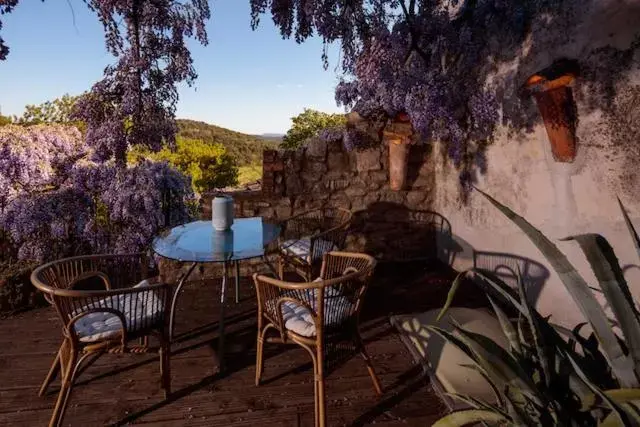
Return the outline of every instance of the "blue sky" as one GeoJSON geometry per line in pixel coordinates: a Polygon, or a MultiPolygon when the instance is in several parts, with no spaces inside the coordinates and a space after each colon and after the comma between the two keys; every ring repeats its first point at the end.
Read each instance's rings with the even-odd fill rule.
{"type": "MultiPolygon", "coordinates": [[[[212,17],[207,26],[210,43],[205,48],[192,41],[190,46],[199,77],[193,87],[181,86],[177,117],[204,121],[243,132],[255,134],[271,132],[284,133],[290,127],[290,118],[307,108],[330,112],[342,112],[335,103],[333,90],[338,80],[335,68],[339,58],[337,49],[330,49],[330,68],[324,72],[321,59],[322,42],[314,38],[299,46],[292,40],[283,40],[268,16],[263,16],[258,31],[250,30],[249,0],[211,0],[212,17]]],[[[5,115],[21,114],[26,104],[37,104],[66,94],[80,94],[101,77],[104,66],[112,62],[114,58],[105,50],[102,26],[95,15],[79,0],[48,0],[43,3],[35,0],[23,0],[12,14],[3,16],[3,28],[1,33],[11,50],[7,60],[0,63],[0,111],[5,115]]]]}

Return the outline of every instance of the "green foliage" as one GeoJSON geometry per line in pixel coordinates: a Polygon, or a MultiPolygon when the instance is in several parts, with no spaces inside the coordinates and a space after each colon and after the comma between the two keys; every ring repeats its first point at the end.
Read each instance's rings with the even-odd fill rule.
{"type": "Polygon", "coordinates": [[[47,101],[39,105],[27,105],[21,117],[14,117],[15,124],[23,125],[48,124],[68,124],[75,125],[83,133],[87,126],[84,122],[72,119],[72,115],[76,104],[81,96],[72,96],[68,94],[64,94],[63,96],[52,101],[47,101]]]}
{"type": "MultiPolygon", "coordinates": [[[[203,141],[208,144],[221,144],[240,167],[258,165],[262,163],[262,153],[264,149],[278,149],[280,138],[270,137],[264,137],[245,134],[202,122],[180,119],[176,121],[179,129],[178,136],[183,138],[203,141]]],[[[75,121],[71,119],[74,108],[80,96],[73,96],[66,94],[52,101],[47,101],[39,105],[27,105],[21,117],[10,118],[0,115],[0,126],[13,122],[20,125],[28,125],[44,123],[49,124],[55,123],[76,125],[83,134],[87,125],[81,121],[75,121]]],[[[125,123],[126,128],[130,128],[131,123],[125,123]]]]}
{"type": "Polygon", "coordinates": [[[179,129],[178,135],[184,138],[201,140],[209,144],[220,144],[224,146],[228,154],[236,161],[239,166],[244,166],[258,164],[262,164],[262,153],[264,149],[275,149],[279,146],[278,142],[271,139],[245,134],[205,123],[191,120],[179,119],[177,121],[179,129]]]}
{"type": "MultiPolygon", "coordinates": [[[[490,202],[517,225],[541,251],[555,270],[594,331],[587,338],[580,333],[581,324],[572,331],[551,323],[528,302],[519,270],[518,290],[514,290],[496,277],[480,270],[471,270],[460,274],[453,284],[440,317],[446,313],[464,276],[472,274],[485,285],[492,305],[509,343],[509,351],[504,350],[489,338],[469,331],[454,323],[457,336],[433,325],[429,329],[457,347],[473,360],[474,366],[491,384],[497,396],[497,405],[479,401],[467,396],[453,396],[469,404],[471,409],[456,412],[442,418],[434,426],[460,426],[483,420],[487,425],[604,426],[640,426],[640,416],[636,405],[640,402],[640,351],[640,317],[612,248],[603,236],[587,234],[566,238],[578,242],[586,256],[600,284],[600,289],[612,310],[613,320],[608,317],[587,283],[557,247],[545,236],[523,218],[481,191],[490,202]],[[517,320],[510,320],[501,307],[517,313],[517,320]],[[500,298],[503,304],[497,305],[492,298],[500,298]]],[[[622,212],[636,247],[640,247],[640,240],[621,203],[622,212]]]]}
{"type": "Polygon", "coordinates": [[[198,193],[213,189],[234,185],[238,183],[238,168],[235,161],[227,152],[223,145],[207,143],[201,140],[178,137],[175,150],[171,150],[167,146],[158,152],[151,152],[137,147],[129,152],[128,157],[129,162],[136,162],[142,158],[158,161],[165,161],[191,177],[194,191],[198,193]]]}
{"type": "Polygon", "coordinates": [[[253,164],[255,165],[241,166],[239,167],[238,182],[239,185],[242,185],[256,182],[262,178],[262,168],[260,164],[253,164]]]}
{"type": "Polygon", "coordinates": [[[284,137],[282,147],[288,149],[295,149],[304,143],[308,139],[317,135],[323,129],[330,127],[334,127],[342,125],[346,123],[346,117],[342,114],[331,114],[309,109],[305,109],[302,113],[291,119],[293,123],[292,126],[284,137]]]}
{"type": "Polygon", "coordinates": [[[44,299],[41,294],[37,294],[35,289],[30,282],[30,275],[33,269],[37,266],[35,262],[22,260],[15,262],[0,262],[0,316],[6,315],[14,311],[43,304],[44,299]]]}
{"type": "Polygon", "coordinates": [[[15,118],[15,123],[23,125],[28,125],[48,123],[68,123],[72,121],[71,118],[74,106],[79,97],[66,94],[61,97],[57,98],[52,101],[47,101],[39,105],[27,105],[22,115],[15,118]]]}

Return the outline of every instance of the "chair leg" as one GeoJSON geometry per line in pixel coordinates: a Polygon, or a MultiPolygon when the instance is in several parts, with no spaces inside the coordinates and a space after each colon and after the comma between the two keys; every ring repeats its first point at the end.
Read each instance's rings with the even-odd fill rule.
{"type": "Polygon", "coordinates": [[[63,349],[59,349],[47,375],[39,390],[38,394],[41,398],[45,394],[48,387],[51,383],[57,376],[60,370],[61,365],[60,356],[60,351],[63,349]]]}
{"type": "Polygon", "coordinates": [[[166,338],[162,338],[161,346],[159,352],[160,364],[161,384],[164,391],[165,399],[169,397],[171,393],[171,372],[170,363],[171,353],[169,340],[166,338]]]}
{"type": "Polygon", "coordinates": [[[378,396],[382,395],[382,389],[378,378],[375,372],[373,365],[364,345],[364,343],[358,331],[355,331],[355,337],[356,345],[367,367],[368,372],[372,380],[375,392],[378,396]]]}
{"type": "Polygon", "coordinates": [[[278,260],[278,275],[280,280],[283,280],[284,276],[285,263],[282,257],[281,256],[278,260]]]}
{"type": "Polygon", "coordinates": [[[235,261],[235,303],[238,304],[239,302],[239,297],[240,289],[239,291],[240,272],[240,268],[239,261],[235,261]]]}
{"type": "Polygon", "coordinates": [[[256,368],[255,385],[259,387],[260,383],[263,371],[263,354],[264,342],[259,331],[257,341],[256,364],[256,368]]]}
{"type": "Polygon", "coordinates": [[[61,427],[69,400],[78,366],[78,356],[77,351],[68,345],[66,346],[63,344],[66,348],[60,351],[67,351],[69,354],[61,354],[61,361],[63,373],[63,377],[61,386],[51,419],[50,420],[49,427],[61,427]]]}
{"type": "Polygon", "coordinates": [[[260,385],[260,381],[263,373],[264,351],[264,344],[266,333],[270,326],[268,326],[263,329],[262,325],[262,321],[260,319],[258,326],[257,342],[256,361],[256,372],[255,385],[258,386],[260,385]]]}
{"type": "Polygon", "coordinates": [[[316,422],[319,427],[326,427],[326,400],[325,395],[324,372],[324,355],[322,346],[317,346],[315,381],[316,385],[317,417],[316,422]]]}
{"type": "Polygon", "coordinates": [[[314,364],[314,425],[315,427],[319,427],[319,418],[320,420],[319,413],[319,403],[318,398],[319,392],[318,387],[318,383],[315,378],[317,374],[316,375],[315,362],[314,364]]]}

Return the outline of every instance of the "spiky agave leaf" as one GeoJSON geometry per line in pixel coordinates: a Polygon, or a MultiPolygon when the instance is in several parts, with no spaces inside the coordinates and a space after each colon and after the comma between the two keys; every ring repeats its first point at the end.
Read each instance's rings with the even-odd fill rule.
{"type": "Polygon", "coordinates": [[[540,395],[536,386],[531,378],[514,357],[494,341],[486,336],[469,331],[458,324],[452,321],[456,330],[460,335],[460,339],[475,355],[475,362],[485,369],[494,380],[499,389],[506,390],[507,386],[515,395],[526,394],[539,405],[544,405],[545,397],[540,395]]]}
{"type": "Polygon", "coordinates": [[[640,238],[637,233],[634,227],[624,206],[618,197],[618,202],[624,218],[626,224],[633,241],[634,246],[640,258],[640,238]]]}
{"type": "Polygon", "coordinates": [[[547,387],[550,385],[551,377],[549,365],[548,349],[541,326],[538,314],[531,306],[526,296],[524,285],[521,279],[522,275],[518,265],[517,277],[518,289],[522,306],[524,310],[524,314],[529,323],[530,331],[532,335],[534,348],[538,357],[538,362],[542,370],[543,380],[547,387]]]}
{"type": "MultiPolygon", "coordinates": [[[[477,366],[477,370],[491,386],[501,405],[504,403],[505,399],[504,391],[508,382],[525,387],[523,379],[518,381],[517,377],[506,364],[495,361],[493,366],[486,358],[494,359],[494,357],[486,354],[482,349],[477,350],[471,349],[475,344],[470,340],[459,337],[444,329],[436,326],[428,325],[427,329],[441,336],[443,339],[459,349],[470,358],[473,363],[477,366]],[[499,364],[499,370],[494,366],[499,364]]],[[[462,365],[468,367],[470,365],[462,365]]]]}
{"type": "Polygon", "coordinates": [[[489,301],[494,311],[501,326],[503,332],[507,338],[510,345],[511,350],[519,354],[523,353],[522,352],[522,348],[518,334],[516,330],[513,326],[508,317],[504,312],[494,301],[488,294],[487,296],[489,301]]]}
{"type": "Polygon", "coordinates": [[[461,394],[457,393],[445,393],[455,399],[465,403],[471,407],[475,409],[483,409],[492,411],[504,415],[505,417],[509,417],[508,413],[499,407],[495,405],[480,400],[471,396],[461,394]]]}
{"type": "MultiPolygon", "coordinates": [[[[625,343],[635,366],[635,371],[640,373],[640,320],[634,302],[614,251],[605,238],[597,234],[590,233],[568,237],[562,240],[576,240],[586,256],[605,296],[611,307],[612,311],[625,338],[625,343]]],[[[640,385],[636,375],[635,382],[632,386],[640,385]]],[[[624,384],[629,387],[628,383],[624,384]]]]}
{"type": "Polygon", "coordinates": [[[477,423],[485,423],[491,426],[498,425],[502,426],[511,424],[512,420],[504,416],[503,414],[489,410],[481,409],[469,409],[467,410],[455,411],[441,418],[432,425],[432,427],[459,427],[477,423]]]}
{"type": "Polygon", "coordinates": [[[570,363],[581,380],[591,388],[595,395],[599,397],[602,401],[617,419],[618,423],[617,425],[627,427],[639,427],[640,423],[637,423],[634,419],[634,417],[630,417],[621,406],[617,403],[602,390],[590,381],[584,372],[582,371],[572,355],[565,353],[565,356],[570,363]]]}
{"type": "Polygon", "coordinates": [[[489,375],[482,367],[477,364],[460,364],[460,366],[469,369],[473,370],[479,373],[485,380],[491,388],[496,398],[497,403],[502,407],[504,406],[504,402],[503,397],[501,393],[491,377],[489,375]]]}
{"type": "Polygon", "coordinates": [[[437,318],[438,322],[443,317],[450,307],[462,281],[466,276],[473,275],[481,279],[494,290],[513,306],[516,310],[521,312],[523,310],[519,301],[512,295],[510,287],[497,277],[491,277],[487,274],[477,269],[469,269],[458,274],[452,284],[447,296],[447,298],[437,318]]]}
{"type": "Polygon", "coordinates": [[[553,267],[576,303],[596,333],[606,356],[614,372],[619,379],[622,386],[632,386],[636,383],[633,363],[624,353],[610,324],[604,311],[584,280],[562,252],[544,235],[523,218],[482,191],[473,187],[508,218],[521,229],[538,248],[553,267]]]}

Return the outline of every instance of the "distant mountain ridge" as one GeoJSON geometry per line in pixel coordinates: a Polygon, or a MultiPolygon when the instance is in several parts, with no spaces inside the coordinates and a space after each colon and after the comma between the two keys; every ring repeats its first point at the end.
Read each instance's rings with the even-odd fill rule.
{"type": "Polygon", "coordinates": [[[282,139],[285,135],[286,134],[278,133],[265,133],[256,136],[268,139],[282,139]]]}
{"type": "Polygon", "coordinates": [[[264,149],[273,149],[277,148],[283,137],[278,134],[250,135],[234,131],[204,122],[187,119],[177,119],[177,122],[179,130],[178,135],[185,138],[200,139],[209,143],[219,143],[224,145],[230,155],[234,157],[240,166],[250,165],[254,165],[262,162],[262,153],[264,149]]]}

